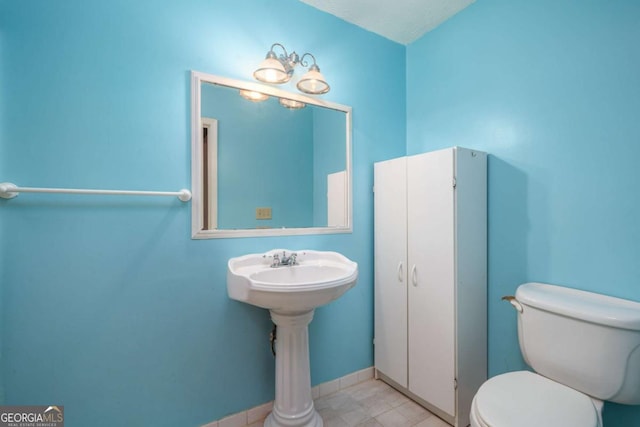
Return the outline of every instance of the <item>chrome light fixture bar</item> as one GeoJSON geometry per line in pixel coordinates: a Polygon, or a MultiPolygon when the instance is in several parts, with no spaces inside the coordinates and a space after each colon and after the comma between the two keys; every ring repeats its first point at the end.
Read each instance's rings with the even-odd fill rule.
{"type": "Polygon", "coordinates": [[[300,91],[308,94],[317,95],[327,93],[331,88],[321,73],[314,56],[310,53],[304,53],[301,58],[295,51],[289,54],[284,46],[279,43],[274,43],[271,47],[265,58],[253,74],[254,78],[262,82],[280,84],[288,82],[292,77],[295,67],[299,64],[308,69],[298,82],[296,86],[300,91]],[[276,55],[274,48],[279,47],[283,52],[280,56],[276,55]],[[304,59],[308,56],[313,60],[313,64],[309,65],[304,59]]]}

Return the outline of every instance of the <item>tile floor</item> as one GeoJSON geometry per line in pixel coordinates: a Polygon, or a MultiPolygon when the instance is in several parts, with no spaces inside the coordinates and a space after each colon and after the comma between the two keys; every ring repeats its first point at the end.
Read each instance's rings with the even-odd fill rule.
{"type": "MultiPolygon", "coordinates": [[[[324,427],[350,427],[354,426],[373,427],[451,427],[442,420],[381,381],[371,379],[314,400],[316,408],[324,420],[324,427]]],[[[249,427],[255,427],[262,426],[263,420],[250,425],[249,427]]]]}

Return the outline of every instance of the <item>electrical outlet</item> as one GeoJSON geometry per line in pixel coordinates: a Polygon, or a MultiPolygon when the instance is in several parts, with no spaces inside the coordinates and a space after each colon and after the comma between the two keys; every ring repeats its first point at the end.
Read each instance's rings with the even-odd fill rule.
{"type": "Polygon", "coordinates": [[[261,220],[267,220],[272,219],[272,209],[269,207],[260,207],[256,208],[256,219],[261,220]]]}

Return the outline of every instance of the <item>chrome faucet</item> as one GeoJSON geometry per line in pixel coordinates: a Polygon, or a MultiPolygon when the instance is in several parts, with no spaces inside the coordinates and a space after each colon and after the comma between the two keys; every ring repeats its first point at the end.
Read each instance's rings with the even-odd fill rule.
{"type": "Polygon", "coordinates": [[[285,251],[283,251],[281,257],[277,254],[273,254],[273,260],[271,266],[272,268],[283,266],[290,266],[297,265],[296,257],[297,259],[297,253],[294,252],[287,256],[285,251]]]}
{"type": "Polygon", "coordinates": [[[287,257],[285,252],[283,252],[282,258],[280,261],[281,265],[285,265],[292,266],[297,264],[296,257],[297,259],[297,253],[290,253],[289,257],[287,257]]]}

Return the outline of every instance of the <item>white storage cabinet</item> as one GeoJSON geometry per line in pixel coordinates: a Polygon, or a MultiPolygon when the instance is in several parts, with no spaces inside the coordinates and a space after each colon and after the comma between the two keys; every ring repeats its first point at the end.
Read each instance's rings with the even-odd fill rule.
{"type": "Polygon", "coordinates": [[[378,377],[400,390],[454,426],[463,427],[469,425],[469,411],[474,394],[487,377],[487,299],[486,295],[487,243],[487,165],[485,153],[458,147],[381,162],[374,164],[375,256],[375,366],[378,377]]]}

